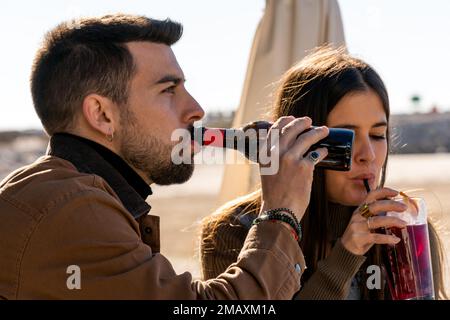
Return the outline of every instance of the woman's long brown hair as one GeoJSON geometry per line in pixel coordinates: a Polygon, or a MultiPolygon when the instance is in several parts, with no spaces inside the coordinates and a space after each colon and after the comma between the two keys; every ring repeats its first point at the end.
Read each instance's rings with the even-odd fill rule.
{"type": "MultiPolygon", "coordinates": [[[[326,125],[328,115],[337,103],[347,94],[371,90],[377,94],[381,99],[388,123],[390,112],[388,95],[383,81],[373,68],[366,63],[347,54],[344,48],[334,49],[327,46],[317,49],[285,73],[281,80],[274,102],[273,119],[277,119],[282,116],[310,117],[316,126],[326,125]]],[[[330,249],[327,226],[328,203],[326,196],[325,172],[318,167],[314,173],[310,202],[302,220],[303,234],[301,245],[308,267],[302,277],[302,282],[307,281],[317,268],[318,262],[326,257],[330,249]]],[[[203,225],[208,227],[203,236],[209,239],[213,238],[219,224],[232,222],[238,208],[247,214],[258,215],[261,205],[261,189],[240,198],[219,209],[215,214],[204,219],[203,225]]],[[[434,228],[430,223],[430,238],[434,273],[435,293],[442,298],[447,298],[444,289],[442,262],[443,258],[442,245],[434,228]]],[[[382,265],[381,246],[375,245],[366,253],[367,258],[363,267],[369,265],[382,265]]],[[[363,299],[385,299],[384,290],[368,290],[364,280],[360,282],[363,299]]],[[[387,156],[385,162],[382,168],[380,186],[384,186],[386,174],[387,156]]],[[[387,136],[388,147],[390,144],[389,130],[387,136]]]]}

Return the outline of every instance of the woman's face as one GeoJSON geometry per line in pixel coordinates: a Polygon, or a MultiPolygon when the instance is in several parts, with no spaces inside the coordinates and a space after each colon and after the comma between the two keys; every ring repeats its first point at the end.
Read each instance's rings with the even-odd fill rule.
{"type": "Polygon", "coordinates": [[[374,91],[369,90],[364,92],[358,92],[350,93],[343,97],[333,109],[328,116],[327,121],[327,126],[331,128],[335,127],[351,129],[355,131],[355,137],[353,149],[352,167],[350,171],[345,172],[325,170],[327,196],[329,200],[335,203],[352,206],[360,205],[364,200],[367,193],[365,189],[363,180],[367,179],[372,190],[378,186],[381,176],[382,167],[387,156],[387,142],[386,138],[387,124],[387,120],[381,99],[374,91]]]}

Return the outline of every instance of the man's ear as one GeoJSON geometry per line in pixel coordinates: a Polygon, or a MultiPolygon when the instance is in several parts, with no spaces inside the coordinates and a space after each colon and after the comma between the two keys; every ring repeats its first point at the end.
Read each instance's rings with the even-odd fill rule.
{"type": "Polygon", "coordinates": [[[117,114],[118,110],[115,104],[109,99],[105,97],[101,96],[97,94],[91,94],[86,96],[83,102],[82,109],[84,118],[88,125],[92,129],[98,134],[104,136],[109,136],[113,135],[118,123],[119,118],[117,114]]]}

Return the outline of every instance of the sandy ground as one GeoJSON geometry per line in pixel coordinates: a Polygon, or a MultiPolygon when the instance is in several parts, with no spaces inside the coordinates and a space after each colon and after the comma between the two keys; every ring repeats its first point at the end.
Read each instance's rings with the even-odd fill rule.
{"type": "MultiPolygon", "coordinates": [[[[153,187],[154,194],[148,200],[152,207],[152,213],[161,216],[162,253],[168,257],[178,274],[189,270],[196,279],[200,277],[200,268],[198,256],[198,249],[199,221],[220,206],[217,196],[220,190],[223,171],[223,165],[197,165],[193,177],[186,184],[164,187],[157,186],[153,187]]],[[[441,232],[445,242],[446,248],[450,248],[450,238],[448,234],[450,227],[450,154],[434,154],[430,155],[403,155],[391,156],[388,168],[388,179],[387,186],[403,189],[424,188],[433,203],[433,218],[439,223],[441,232]]],[[[447,260],[450,261],[450,253],[447,260]]],[[[447,284],[450,288],[450,280],[447,284]]]]}

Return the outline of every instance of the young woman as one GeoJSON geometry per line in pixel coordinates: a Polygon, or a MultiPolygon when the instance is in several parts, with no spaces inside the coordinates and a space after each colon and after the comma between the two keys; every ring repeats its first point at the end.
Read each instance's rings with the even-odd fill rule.
{"type": "MultiPolygon", "coordinates": [[[[382,227],[405,227],[401,219],[379,216],[382,211],[404,211],[405,207],[391,200],[399,192],[384,187],[389,145],[389,103],[386,89],[380,77],[368,64],[347,54],[342,50],[323,47],[306,57],[284,75],[277,93],[273,111],[274,120],[282,116],[311,117],[313,125],[354,129],[355,135],[352,168],[348,173],[315,168],[309,206],[302,221],[303,236],[300,244],[305,255],[308,268],[302,276],[302,288],[295,298],[302,299],[390,299],[385,280],[380,290],[367,288],[366,282],[368,275],[366,271],[369,265],[382,265],[381,245],[398,243],[399,239],[393,236],[378,234],[372,230],[382,227]],[[368,219],[362,216],[360,209],[363,204],[369,204],[370,213],[374,216],[368,219]],[[368,195],[364,185],[364,179],[368,180],[371,190],[368,195]]],[[[226,204],[204,220],[201,239],[201,260],[204,279],[213,278],[225,271],[228,266],[236,261],[249,228],[261,209],[261,189],[226,204]]],[[[443,287],[441,259],[442,249],[434,228],[429,224],[435,291],[436,295],[446,298],[443,287]]]]}

